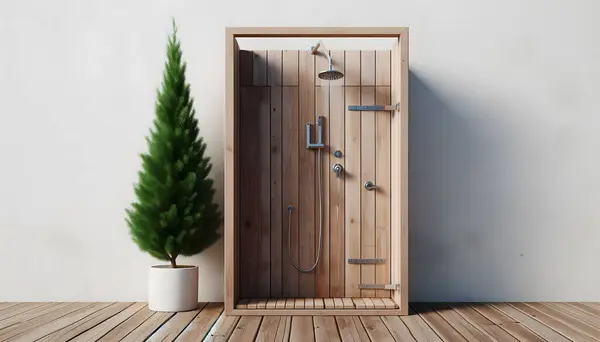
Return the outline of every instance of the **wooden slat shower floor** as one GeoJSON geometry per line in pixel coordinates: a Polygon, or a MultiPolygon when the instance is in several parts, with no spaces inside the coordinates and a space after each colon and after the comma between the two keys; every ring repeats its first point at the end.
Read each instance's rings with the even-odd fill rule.
{"type": "Polygon", "coordinates": [[[236,305],[236,309],[295,309],[299,310],[310,309],[397,309],[398,305],[390,298],[282,298],[278,299],[241,299],[236,305]]]}
{"type": "Polygon", "coordinates": [[[404,316],[223,316],[223,303],[201,303],[198,310],[178,313],[162,313],[150,311],[145,303],[0,303],[0,341],[233,341],[578,341],[600,341],[600,303],[456,303],[445,304],[435,303],[411,303],[411,315],[404,316]]]}

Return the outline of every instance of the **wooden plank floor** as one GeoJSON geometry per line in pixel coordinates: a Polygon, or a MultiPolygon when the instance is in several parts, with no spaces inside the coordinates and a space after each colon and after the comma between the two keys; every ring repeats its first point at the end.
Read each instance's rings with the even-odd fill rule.
{"type": "Polygon", "coordinates": [[[390,298],[295,298],[289,299],[279,298],[272,298],[270,299],[241,299],[236,305],[236,309],[295,309],[299,310],[310,309],[398,309],[398,305],[390,298]],[[286,301],[290,300],[290,305],[285,305],[286,301]]]}
{"type": "MultiPolygon", "coordinates": [[[[223,316],[223,303],[200,303],[198,310],[178,313],[151,312],[145,303],[0,303],[0,341],[303,341],[523,341],[600,341],[600,303],[412,303],[410,316],[241,316],[223,316]]],[[[268,300],[264,305],[277,308],[277,301],[270,304],[268,300]]]]}

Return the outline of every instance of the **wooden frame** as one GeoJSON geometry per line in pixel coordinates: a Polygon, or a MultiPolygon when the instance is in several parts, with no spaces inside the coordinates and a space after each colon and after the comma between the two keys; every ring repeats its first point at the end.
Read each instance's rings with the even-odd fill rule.
{"type": "Polygon", "coordinates": [[[225,315],[408,315],[408,131],[408,72],[409,58],[408,27],[324,27],[320,28],[306,27],[226,27],[226,97],[224,179],[224,242],[225,246],[224,311],[225,315]],[[270,309],[247,310],[234,308],[239,298],[238,234],[237,219],[239,212],[239,181],[237,164],[239,140],[238,128],[239,76],[237,63],[239,54],[239,47],[236,39],[242,37],[264,38],[271,37],[285,38],[302,37],[325,37],[338,38],[347,37],[396,38],[397,42],[392,51],[392,103],[400,103],[400,109],[392,114],[391,122],[392,128],[392,175],[397,175],[392,178],[391,229],[391,241],[398,241],[398,248],[391,249],[391,284],[399,284],[399,290],[395,291],[392,298],[398,305],[400,309],[372,310],[355,309],[347,310],[315,309],[294,310],[270,309]]]}

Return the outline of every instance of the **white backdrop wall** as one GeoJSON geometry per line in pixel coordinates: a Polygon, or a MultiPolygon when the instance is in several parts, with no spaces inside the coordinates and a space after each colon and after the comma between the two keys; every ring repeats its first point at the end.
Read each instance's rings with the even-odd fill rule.
{"type": "MultiPolygon", "coordinates": [[[[275,0],[235,1],[132,1],[22,0],[0,2],[0,301],[94,300],[129,301],[146,299],[146,266],[157,262],[138,250],[129,238],[123,212],[133,198],[132,184],[140,165],[138,154],[146,150],[144,138],[153,119],[155,91],[161,79],[166,39],[173,16],[178,22],[200,124],[214,164],[213,176],[218,185],[218,198],[222,203],[224,76],[224,26],[410,26],[410,270],[411,300],[600,300],[600,176],[600,84],[599,1],[370,0],[290,1],[275,0]]],[[[200,300],[222,300],[223,246],[221,241],[201,255],[180,261],[200,265],[200,300]]]]}

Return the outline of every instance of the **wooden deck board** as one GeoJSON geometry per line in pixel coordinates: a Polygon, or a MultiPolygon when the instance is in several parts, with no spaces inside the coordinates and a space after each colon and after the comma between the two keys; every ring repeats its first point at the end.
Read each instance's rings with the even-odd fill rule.
{"type": "Polygon", "coordinates": [[[207,303],[199,303],[198,309],[190,311],[176,313],[173,317],[163,324],[150,337],[147,341],[172,341],[183,332],[183,331],[205,307],[206,307],[207,303]]]}
{"type": "MultiPolygon", "coordinates": [[[[600,307],[595,303],[462,303],[412,303],[409,316],[335,316],[326,314],[314,316],[223,316],[223,303],[200,303],[197,310],[175,313],[150,311],[145,303],[107,303],[12,303],[0,306],[3,327],[0,331],[0,340],[7,341],[187,341],[405,341],[413,342],[428,341],[600,341],[600,307]]],[[[333,299],[302,298],[288,302],[304,306],[319,303],[333,309],[335,304],[333,299]]],[[[264,300],[265,305],[276,311],[277,303],[283,307],[287,301],[283,300],[264,300]]],[[[338,298],[338,306],[347,307],[347,298],[338,298]]],[[[375,306],[385,305],[385,301],[371,300],[375,306]]],[[[253,302],[258,306],[260,301],[253,302]]]]}
{"type": "Polygon", "coordinates": [[[177,342],[190,341],[195,341],[203,339],[206,336],[210,329],[220,316],[223,310],[223,303],[208,303],[202,310],[183,331],[176,340],[177,342]]]}

